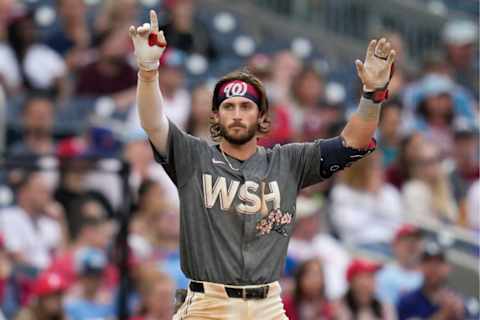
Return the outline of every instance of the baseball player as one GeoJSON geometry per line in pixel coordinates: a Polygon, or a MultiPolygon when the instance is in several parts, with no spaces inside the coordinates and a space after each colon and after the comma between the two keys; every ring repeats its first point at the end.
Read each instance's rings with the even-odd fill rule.
{"type": "Polygon", "coordinates": [[[375,142],[372,138],[377,127],[381,103],[388,95],[387,87],[391,77],[395,53],[386,39],[370,41],[364,62],[355,61],[358,74],[363,84],[363,95],[356,110],[339,137],[305,143],[294,143],[267,149],[257,145],[257,138],[269,130],[268,102],[262,83],[248,72],[238,71],[227,75],[218,81],[214,89],[210,130],[213,139],[219,143],[212,145],[181,130],[165,116],[158,78],[159,60],[167,44],[162,32],[158,30],[157,15],[151,10],[149,22],[137,28],[132,26],[129,31],[134,44],[139,70],[137,92],[138,108],[142,126],[148,135],[157,161],[162,165],[178,189],[180,200],[180,246],[182,271],[191,280],[186,299],[172,319],[286,319],[281,299],[279,282],[295,217],[296,196],[301,189],[323,180],[374,150],[375,142]]]}

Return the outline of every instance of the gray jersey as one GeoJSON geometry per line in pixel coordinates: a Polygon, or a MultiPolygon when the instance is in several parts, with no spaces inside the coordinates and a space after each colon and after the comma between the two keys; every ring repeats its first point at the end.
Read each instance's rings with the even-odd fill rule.
{"type": "Polygon", "coordinates": [[[258,147],[256,153],[247,160],[242,162],[224,155],[217,146],[185,133],[170,122],[167,153],[161,155],[154,150],[156,160],[162,165],[178,189],[180,201],[180,249],[182,270],[189,279],[234,285],[249,285],[270,283],[279,279],[284,266],[284,262],[295,216],[296,197],[300,189],[318,182],[328,176],[322,169],[320,164],[326,160],[322,156],[322,143],[328,140],[320,140],[309,143],[297,143],[279,146],[269,149],[258,147]]]}

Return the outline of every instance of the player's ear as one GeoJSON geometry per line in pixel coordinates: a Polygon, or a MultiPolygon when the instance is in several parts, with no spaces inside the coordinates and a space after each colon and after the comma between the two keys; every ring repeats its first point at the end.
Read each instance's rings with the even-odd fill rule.
{"type": "Polygon", "coordinates": [[[211,111],[210,116],[210,122],[213,123],[217,123],[219,122],[219,118],[218,111],[211,111]]]}
{"type": "Polygon", "coordinates": [[[259,117],[258,115],[257,123],[260,124],[264,122],[266,117],[266,113],[264,112],[260,112],[259,117]]]}

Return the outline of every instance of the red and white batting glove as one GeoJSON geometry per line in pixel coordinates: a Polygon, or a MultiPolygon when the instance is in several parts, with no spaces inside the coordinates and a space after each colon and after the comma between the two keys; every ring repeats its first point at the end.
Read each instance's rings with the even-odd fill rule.
{"type": "Polygon", "coordinates": [[[129,29],[129,33],[134,45],[134,51],[139,69],[146,71],[158,70],[159,64],[159,60],[167,46],[163,31],[159,31],[158,21],[157,16],[154,10],[150,10],[150,23],[146,23],[141,26],[136,28],[132,25],[129,29]]]}

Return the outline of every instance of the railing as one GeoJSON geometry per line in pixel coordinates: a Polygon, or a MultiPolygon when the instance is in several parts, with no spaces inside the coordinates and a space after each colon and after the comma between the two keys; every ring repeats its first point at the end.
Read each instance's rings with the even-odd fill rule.
{"type": "Polygon", "coordinates": [[[407,43],[409,55],[417,59],[421,58],[425,53],[437,49],[441,46],[441,31],[448,17],[431,11],[422,3],[417,1],[381,0],[283,0],[250,0],[252,3],[298,21],[302,21],[316,28],[320,28],[332,33],[364,41],[387,30],[399,32],[407,43]]]}

